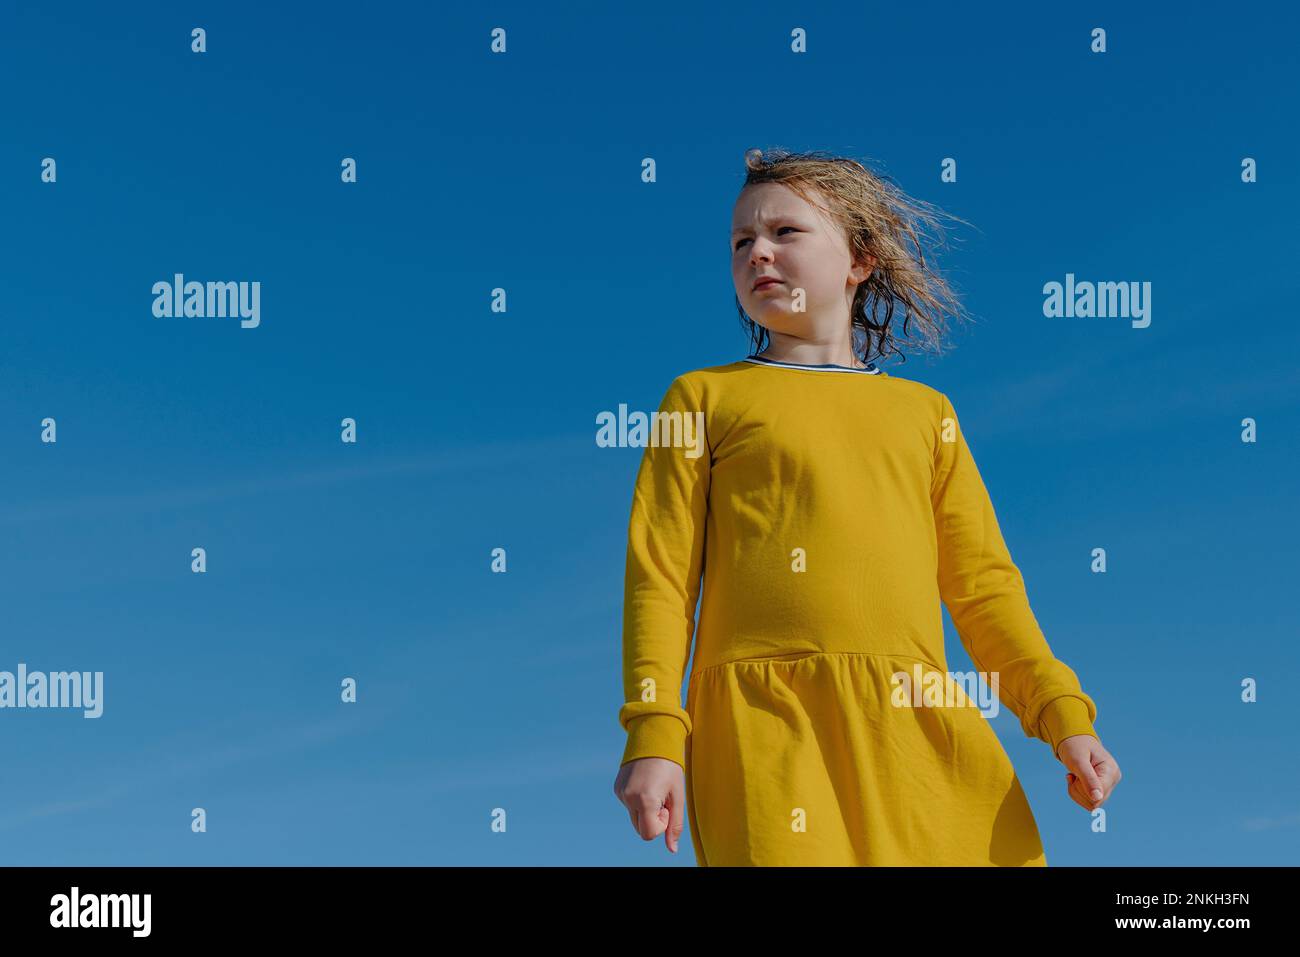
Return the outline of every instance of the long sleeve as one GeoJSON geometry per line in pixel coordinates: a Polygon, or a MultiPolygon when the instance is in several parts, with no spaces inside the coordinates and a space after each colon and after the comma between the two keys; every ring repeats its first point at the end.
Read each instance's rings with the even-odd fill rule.
{"type": "Polygon", "coordinates": [[[692,720],[681,704],[681,688],[695,628],[695,614],[701,582],[710,473],[710,451],[701,425],[704,419],[702,406],[686,380],[680,377],[671,384],[659,407],[666,429],[651,429],[636,481],[628,531],[623,628],[623,665],[624,703],[618,717],[628,736],[622,763],[651,756],[669,759],[685,766],[685,744],[692,720]],[[688,445],[654,444],[658,435],[687,437],[688,445]]]}
{"type": "Polygon", "coordinates": [[[1048,742],[1055,754],[1062,739],[1077,734],[1097,735],[1092,723],[1096,718],[1096,704],[1083,692],[1074,671],[1054,657],[1029,604],[1021,572],[1013,562],[998,525],[993,506],[947,395],[942,400],[931,498],[935,516],[938,551],[938,581],[941,598],[948,609],[963,644],[979,671],[998,674],[1000,700],[1016,714],[1026,735],[1048,742]]]}

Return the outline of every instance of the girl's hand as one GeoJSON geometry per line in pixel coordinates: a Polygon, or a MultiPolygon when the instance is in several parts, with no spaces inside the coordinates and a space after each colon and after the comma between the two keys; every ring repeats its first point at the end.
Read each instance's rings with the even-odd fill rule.
{"type": "Polygon", "coordinates": [[[1066,777],[1069,796],[1078,804],[1090,811],[1101,805],[1109,796],[1122,777],[1118,764],[1097,738],[1087,734],[1080,734],[1062,739],[1058,746],[1057,758],[1070,770],[1066,777]]]}
{"type": "Polygon", "coordinates": [[[629,810],[633,827],[644,840],[651,841],[663,832],[666,845],[671,852],[676,853],[680,836],[684,827],[685,798],[684,769],[675,762],[664,758],[648,757],[630,761],[621,766],[614,785],[614,793],[629,810]]]}

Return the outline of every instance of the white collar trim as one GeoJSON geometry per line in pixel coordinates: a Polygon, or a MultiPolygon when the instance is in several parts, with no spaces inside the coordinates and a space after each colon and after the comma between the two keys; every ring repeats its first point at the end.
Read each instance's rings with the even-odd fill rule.
{"type": "Polygon", "coordinates": [[[872,363],[866,368],[853,368],[831,364],[816,365],[810,364],[801,364],[774,360],[764,357],[750,355],[743,361],[764,365],[815,371],[850,373],[873,375],[880,374],[881,370],[872,363]]]}

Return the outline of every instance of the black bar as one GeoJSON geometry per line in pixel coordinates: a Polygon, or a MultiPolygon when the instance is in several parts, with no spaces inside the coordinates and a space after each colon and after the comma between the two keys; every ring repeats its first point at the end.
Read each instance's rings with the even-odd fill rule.
{"type": "Polygon", "coordinates": [[[35,937],[48,944],[70,936],[79,946],[150,939],[173,944],[253,943],[282,940],[333,946],[434,935],[449,948],[462,949],[444,934],[452,931],[464,943],[495,941],[512,932],[539,942],[582,938],[587,930],[661,935],[662,946],[681,946],[695,927],[744,938],[802,930],[812,948],[845,934],[866,944],[965,941],[969,944],[1032,940],[1020,935],[1040,932],[1039,943],[1076,938],[1085,943],[1100,932],[1151,939],[1197,935],[1227,942],[1258,931],[1285,932],[1290,926],[1296,867],[864,868],[354,867],[35,867],[0,869],[0,922],[8,944],[35,937]],[[77,922],[96,919],[105,895],[149,895],[146,937],[142,897],[109,899],[104,922],[116,916],[118,927],[52,926],[52,918],[71,924],[75,886],[77,922]],[[1178,924],[1204,920],[1245,920],[1241,926],[1178,924]],[[1123,920],[1155,921],[1149,926],[1118,926],[1123,920]]]}

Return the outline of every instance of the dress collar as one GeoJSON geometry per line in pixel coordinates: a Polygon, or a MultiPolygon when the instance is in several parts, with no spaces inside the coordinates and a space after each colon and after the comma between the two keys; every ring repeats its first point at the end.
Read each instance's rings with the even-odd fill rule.
{"type": "Polygon", "coordinates": [[[822,371],[832,372],[866,374],[872,375],[881,374],[881,370],[873,363],[869,363],[866,368],[855,368],[832,364],[804,364],[780,361],[756,355],[746,356],[745,361],[758,364],[787,368],[822,371]]]}

